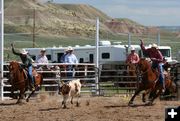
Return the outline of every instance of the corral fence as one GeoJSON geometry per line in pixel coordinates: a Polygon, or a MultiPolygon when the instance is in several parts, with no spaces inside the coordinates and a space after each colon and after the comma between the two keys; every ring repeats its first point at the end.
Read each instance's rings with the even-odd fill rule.
{"type": "Polygon", "coordinates": [[[135,72],[135,70],[131,70],[128,65],[124,63],[120,64],[114,63],[116,64],[104,64],[100,65],[99,77],[100,93],[101,95],[110,96],[118,94],[133,94],[138,85],[139,82],[136,75],[131,75],[130,72],[136,73],[135,72]]]}
{"type": "MultiPolygon", "coordinates": [[[[42,73],[43,77],[43,83],[41,88],[38,92],[37,90],[36,93],[48,93],[52,95],[56,94],[58,91],[58,87],[61,83],[59,82],[63,81],[66,82],[73,79],[79,79],[83,82],[82,93],[84,95],[93,95],[112,96],[122,94],[127,94],[125,95],[133,94],[135,89],[137,88],[139,82],[137,78],[137,76],[131,76],[127,73],[134,70],[129,70],[127,65],[125,64],[103,64],[99,66],[101,67],[96,69],[95,64],[85,63],[76,64],[72,65],[74,67],[72,71],[67,71],[66,67],[70,64],[58,63],[50,63],[48,64],[35,64],[37,68],[41,67],[41,69],[37,69],[38,73],[42,73]],[[68,77],[68,73],[72,73],[72,77],[68,77]],[[52,68],[50,69],[47,68],[52,68]]],[[[4,77],[1,82],[1,96],[3,100],[9,98],[10,94],[10,90],[11,86],[8,82],[8,64],[5,64],[3,73],[4,77]]],[[[171,68],[171,75],[173,78],[178,90],[177,97],[180,98],[180,64],[177,64],[176,67],[171,68]]]]}
{"type": "MultiPolygon", "coordinates": [[[[135,70],[130,70],[129,65],[125,64],[126,63],[118,64],[114,63],[116,64],[104,64],[100,66],[100,77],[99,75],[100,94],[107,96],[112,95],[121,94],[132,95],[135,91],[139,85],[141,77],[137,76],[135,71],[135,75],[133,75],[128,72],[132,72],[135,70]]],[[[161,98],[166,98],[175,97],[175,99],[180,100],[180,63],[176,63],[178,64],[171,65],[167,70],[169,72],[174,85],[176,87],[177,93],[172,94],[167,91],[167,94],[161,98]]]]}
{"type": "MultiPolygon", "coordinates": [[[[34,64],[38,73],[41,73],[43,76],[43,83],[41,87],[40,91],[36,91],[36,93],[43,93],[45,92],[53,95],[53,94],[57,93],[58,89],[58,87],[61,83],[59,82],[63,81],[66,82],[73,79],[80,79],[83,83],[84,84],[82,90],[83,93],[89,93],[96,92],[95,85],[96,87],[95,80],[97,76],[96,75],[96,71],[95,64],[84,63],[82,64],[75,64],[71,66],[73,66],[73,70],[69,71],[67,71],[66,67],[70,65],[69,64],[55,63],[50,63],[48,64],[34,64]],[[72,77],[68,77],[67,75],[68,73],[72,73],[72,77]]],[[[1,94],[2,100],[9,98],[10,94],[11,86],[8,81],[9,74],[8,65],[10,64],[5,64],[3,73],[4,77],[1,82],[1,94]]],[[[17,93],[17,92],[18,91],[14,92],[17,93]]]]}

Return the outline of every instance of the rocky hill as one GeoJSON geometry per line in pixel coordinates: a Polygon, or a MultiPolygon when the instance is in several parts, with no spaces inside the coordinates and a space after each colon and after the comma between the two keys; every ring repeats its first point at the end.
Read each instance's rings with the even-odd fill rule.
{"type": "Polygon", "coordinates": [[[21,33],[32,33],[34,9],[35,9],[35,19],[36,33],[41,34],[51,35],[64,36],[75,36],[90,37],[94,36],[95,30],[95,20],[98,15],[99,18],[101,23],[100,26],[100,34],[102,35],[108,32],[113,34],[120,33],[126,33],[130,32],[136,34],[144,34],[148,32],[152,32],[156,33],[157,29],[158,28],[149,28],[127,19],[113,19],[99,10],[93,7],[93,6],[81,4],[57,4],[49,2],[43,3],[42,3],[37,0],[6,0],[5,3],[5,32],[8,33],[12,33],[16,32],[21,33]]]}

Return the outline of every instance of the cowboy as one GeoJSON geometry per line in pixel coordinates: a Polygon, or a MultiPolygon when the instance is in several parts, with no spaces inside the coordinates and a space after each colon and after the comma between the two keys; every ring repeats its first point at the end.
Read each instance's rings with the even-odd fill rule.
{"type": "Polygon", "coordinates": [[[13,54],[17,55],[21,58],[22,64],[20,66],[23,68],[27,68],[28,69],[27,73],[28,71],[28,77],[31,83],[30,85],[32,89],[33,92],[35,90],[34,83],[35,85],[34,80],[32,73],[32,67],[33,59],[29,56],[27,51],[24,49],[22,49],[20,53],[16,52],[14,48],[14,44],[11,44],[13,54]]]}
{"type": "Polygon", "coordinates": [[[38,55],[36,59],[36,63],[48,63],[48,59],[46,55],[46,49],[44,48],[42,48],[39,55],[38,55]]]}
{"type": "Polygon", "coordinates": [[[137,64],[139,61],[139,56],[136,52],[135,54],[135,48],[133,47],[131,47],[131,52],[128,56],[126,60],[126,64],[127,63],[137,64]]]}
{"type": "Polygon", "coordinates": [[[65,63],[65,56],[68,55],[69,51],[70,50],[66,49],[64,50],[64,54],[60,57],[60,61],[61,63],[65,63]]]}
{"type": "Polygon", "coordinates": [[[143,40],[139,40],[141,41],[141,45],[140,45],[143,52],[145,52],[150,58],[152,62],[152,66],[154,69],[158,69],[159,73],[160,73],[159,78],[159,80],[162,85],[163,89],[162,91],[164,92],[165,90],[165,83],[163,71],[164,71],[163,68],[163,63],[164,59],[163,61],[163,56],[161,52],[159,50],[157,44],[153,43],[151,47],[152,48],[146,49],[145,48],[143,40]]]}
{"type": "MultiPolygon", "coordinates": [[[[71,47],[68,48],[68,53],[65,57],[65,63],[68,63],[72,65],[68,65],[67,67],[67,71],[73,71],[73,65],[72,64],[77,64],[78,62],[77,58],[73,53],[73,48],[71,47]]],[[[67,73],[67,75],[68,77],[72,77],[74,75],[72,74],[74,73],[71,72],[67,73]]]]}

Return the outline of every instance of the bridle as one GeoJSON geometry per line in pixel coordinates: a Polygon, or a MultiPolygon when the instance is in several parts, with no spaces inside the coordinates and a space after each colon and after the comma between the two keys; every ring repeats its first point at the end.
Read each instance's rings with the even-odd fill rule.
{"type": "MultiPolygon", "coordinates": [[[[136,67],[136,72],[138,80],[138,81],[142,81],[143,76],[150,71],[151,67],[152,66],[147,67],[149,68],[144,71],[140,70],[140,67],[139,66],[141,65],[137,64],[136,67]]],[[[158,78],[154,81],[157,82],[159,77],[156,77],[158,78]]]]}

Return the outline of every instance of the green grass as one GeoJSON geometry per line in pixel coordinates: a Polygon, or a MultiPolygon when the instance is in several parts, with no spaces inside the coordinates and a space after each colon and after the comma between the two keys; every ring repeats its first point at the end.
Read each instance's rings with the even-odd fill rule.
{"type": "MultiPolygon", "coordinates": [[[[91,45],[95,45],[95,35],[94,38],[73,37],[52,36],[42,35],[36,35],[35,38],[35,46],[38,47],[50,47],[57,46],[55,47],[63,46],[67,46],[84,45],[88,44],[91,45]]],[[[22,35],[12,34],[10,35],[5,35],[5,49],[6,47],[5,54],[5,60],[11,59],[15,59],[15,58],[11,53],[10,49],[10,45],[11,43],[15,43],[15,47],[18,48],[28,48],[33,47],[32,36],[33,35],[22,35]]],[[[162,36],[161,37],[161,45],[164,45],[171,46],[172,50],[173,57],[176,57],[180,47],[180,38],[177,38],[173,35],[175,34],[166,34],[162,36]]],[[[100,40],[110,40],[111,42],[120,41],[123,43],[121,44],[128,44],[128,36],[126,35],[116,35],[108,34],[108,37],[103,34],[100,35],[100,40]]],[[[156,43],[156,36],[146,37],[148,36],[132,36],[131,39],[131,44],[140,44],[139,38],[143,38],[145,43],[146,44],[156,43]]]]}

